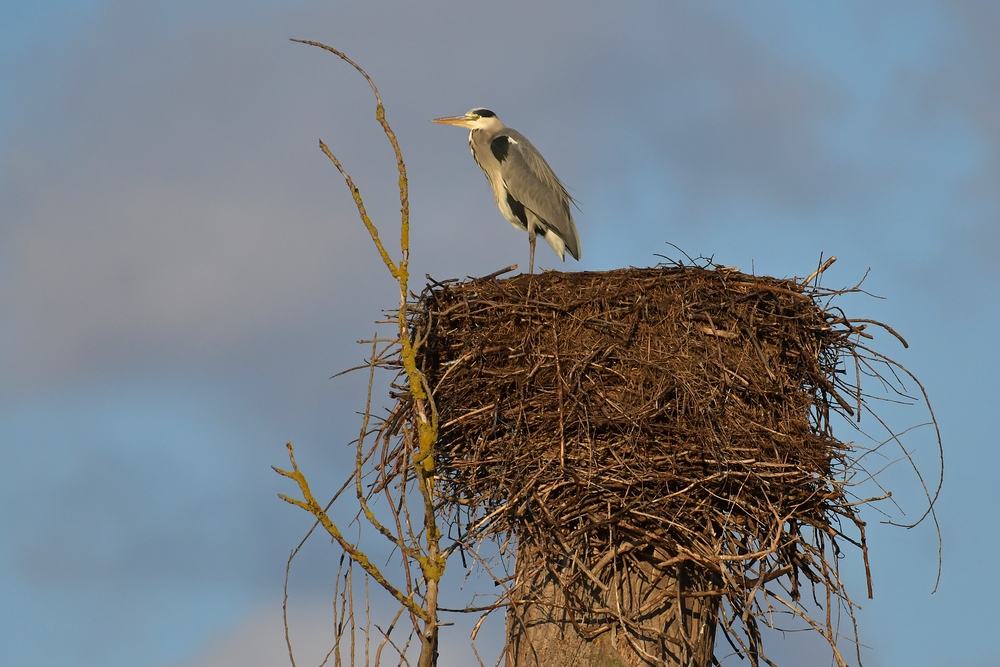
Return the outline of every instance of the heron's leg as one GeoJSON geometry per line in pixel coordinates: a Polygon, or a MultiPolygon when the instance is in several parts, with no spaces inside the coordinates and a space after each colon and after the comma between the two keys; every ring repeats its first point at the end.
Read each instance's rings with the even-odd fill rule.
{"type": "Polygon", "coordinates": [[[533,227],[529,227],[528,234],[529,232],[529,244],[530,248],[529,257],[529,274],[533,274],[533,260],[535,251],[536,235],[534,231],[533,227]]]}

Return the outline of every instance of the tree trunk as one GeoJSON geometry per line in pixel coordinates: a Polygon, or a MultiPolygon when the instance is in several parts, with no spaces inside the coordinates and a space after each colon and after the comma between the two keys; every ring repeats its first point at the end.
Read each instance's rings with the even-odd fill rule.
{"type": "Polygon", "coordinates": [[[709,667],[712,663],[718,605],[718,597],[696,594],[716,588],[711,581],[691,575],[688,567],[659,569],[650,551],[633,550],[626,556],[619,556],[603,568],[603,573],[584,573],[579,562],[569,558],[561,567],[546,566],[538,550],[529,543],[522,542],[517,549],[516,580],[507,621],[507,667],[709,667]]]}

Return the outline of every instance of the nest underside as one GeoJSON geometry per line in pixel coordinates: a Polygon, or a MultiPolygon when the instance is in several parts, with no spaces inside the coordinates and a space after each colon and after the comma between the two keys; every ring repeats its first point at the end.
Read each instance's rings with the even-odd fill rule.
{"type": "Polygon", "coordinates": [[[815,580],[825,536],[838,535],[840,519],[858,520],[845,492],[849,447],[831,435],[830,410],[852,411],[844,397],[854,388],[840,380],[843,363],[859,330],[836,311],[824,309],[806,287],[796,281],[756,277],[732,270],[689,267],[660,267],[597,273],[546,273],[534,276],[431,284],[411,311],[412,330],[419,345],[420,366],[431,388],[439,417],[437,468],[444,505],[470,539],[510,535],[536,543],[557,563],[569,556],[594,565],[623,544],[654,551],[661,564],[694,563],[713,573],[714,586],[744,586],[749,579],[803,571],[815,580]]]}

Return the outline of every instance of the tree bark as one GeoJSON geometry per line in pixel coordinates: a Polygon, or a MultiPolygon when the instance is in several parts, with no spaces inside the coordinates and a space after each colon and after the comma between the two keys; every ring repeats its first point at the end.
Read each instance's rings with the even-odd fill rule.
{"type": "Polygon", "coordinates": [[[716,588],[708,578],[693,575],[690,567],[660,569],[650,551],[634,550],[604,566],[603,573],[585,573],[577,559],[569,559],[559,567],[547,566],[539,550],[529,543],[522,542],[518,547],[515,582],[507,622],[507,667],[709,667],[712,663],[719,598],[696,593],[716,588]]]}

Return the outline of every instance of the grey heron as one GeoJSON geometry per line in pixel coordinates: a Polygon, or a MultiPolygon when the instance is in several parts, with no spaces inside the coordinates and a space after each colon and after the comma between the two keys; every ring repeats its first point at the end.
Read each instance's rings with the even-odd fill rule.
{"type": "Polygon", "coordinates": [[[469,144],[473,157],[485,174],[492,188],[496,203],[503,216],[515,227],[527,231],[529,236],[529,273],[533,273],[533,264],[536,234],[542,235],[563,262],[566,251],[575,259],[580,259],[580,242],[570,209],[572,200],[565,188],[538,150],[520,133],[504,125],[493,111],[481,108],[475,108],[461,116],[433,119],[432,122],[453,125],[469,129],[469,144]]]}

